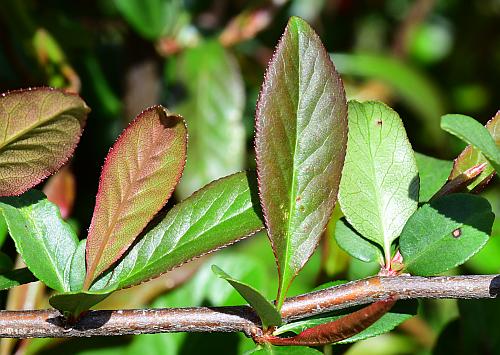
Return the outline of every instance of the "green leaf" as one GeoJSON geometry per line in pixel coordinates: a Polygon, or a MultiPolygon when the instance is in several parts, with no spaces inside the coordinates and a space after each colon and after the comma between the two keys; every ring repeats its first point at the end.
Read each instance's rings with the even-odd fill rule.
{"type": "Polygon", "coordinates": [[[354,101],[349,101],[349,134],[347,152],[340,185],[339,198],[341,208],[348,222],[364,237],[382,246],[387,263],[391,256],[390,248],[392,243],[399,235],[407,220],[417,208],[419,183],[416,163],[413,151],[407,137],[401,120],[396,112],[381,102],[367,102],[361,103],[354,101]]]}
{"type": "Polygon", "coordinates": [[[403,256],[403,262],[405,266],[405,271],[415,275],[425,276],[440,273],[463,263],[480,250],[488,240],[494,218],[491,206],[487,200],[479,196],[468,194],[453,194],[442,197],[427,205],[422,206],[408,221],[402,232],[400,239],[400,250],[403,256]]]}
{"type": "Polygon", "coordinates": [[[47,200],[41,192],[35,190],[31,190],[20,196],[16,197],[4,197],[0,199],[0,207],[7,223],[10,235],[14,240],[17,250],[32,273],[49,287],[61,292],[70,291],[71,260],[78,244],[78,239],[73,230],[61,217],[59,208],[47,200]]]}
{"type": "MultiPolygon", "coordinates": [[[[470,183],[467,187],[470,190],[481,184],[488,182],[494,172],[493,167],[488,162],[482,153],[471,145],[468,145],[455,160],[449,179],[452,180],[465,172],[469,169],[482,164],[487,163],[487,165],[483,171],[475,180],[470,183]]],[[[493,138],[497,147],[500,145],[500,111],[498,111],[494,118],[493,118],[486,124],[486,128],[493,138]]]]}
{"type": "Polygon", "coordinates": [[[236,280],[227,274],[221,269],[215,265],[212,265],[212,271],[219,277],[231,284],[250,305],[256,312],[260,318],[264,328],[268,328],[270,326],[280,325],[282,323],[281,316],[276,307],[263,296],[258,290],[247,284],[236,280]]]}
{"type": "Polygon", "coordinates": [[[84,291],[86,292],[79,291],[74,292],[70,292],[58,294],[54,295],[49,298],[49,302],[51,306],[57,309],[63,313],[67,317],[76,318],[82,313],[86,311],[96,304],[100,302],[110,295],[106,292],[94,292],[84,291]]]}
{"type": "Polygon", "coordinates": [[[79,243],[72,256],[71,257],[70,266],[69,283],[70,287],[70,291],[78,291],[82,290],[84,282],[86,271],[85,250],[86,252],[86,239],[82,239],[79,243]]]}
{"type": "Polygon", "coordinates": [[[150,40],[156,40],[162,37],[173,33],[180,23],[187,22],[186,15],[182,10],[182,0],[115,0],[114,2],[117,8],[122,15],[139,34],[150,40]]]}
{"type": "Polygon", "coordinates": [[[243,355],[319,355],[323,353],[312,348],[299,346],[274,346],[267,344],[265,345],[260,345],[253,350],[247,352],[243,355]]]}
{"type": "Polygon", "coordinates": [[[256,158],[261,200],[268,233],[277,259],[280,280],[277,300],[278,310],[282,304],[291,282],[312,254],[331,215],[335,204],[346,145],[347,132],[346,103],[342,82],[322,44],[320,39],[311,27],[300,18],[291,17],[268,68],[257,105],[256,120],[256,158]]]}
{"type": "Polygon", "coordinates": [[[190,260],[235,242],[258,231],[263,228],[256,190],[255,175],[251,173],[242,172],[224,178],[211,183],[171,209],[164,219],[153,229],[141,238],[118,263],[114,268],[93,285],[92,290],[105,289],[119,289],[137,284],[158,276],[163,273],[190,260]]]}
{"type": "Polygon", "coordinates": [[[331,55],[334,61],[340,74],[347,75],[351,75],[368,79],[373,80],[381,81],[393,89],[403,102],[414,111],[425,125],[425,134],[431,138],[427,139],[435,145],[444,143],[444,136],[436,125],[436,118],[445,113],[443,96],[429,78],[424,73],[417,70],[406,63],[393,57],[385,55],[361,54],[339,54],[331,55]]]}
{"type": "Polygon", "coordinates": [[[383,266],[384,259],[379,247],[363,237],[358,233],[343,219],[341,219],[336,223],[335,238],[340,248],[341,248],[353,257],[365,262],[378,262],[383,266]]]}
{"type": "Polygon", "coordinates": [[[187,134],[182,118],[159,106],[154,106],[139,114],[136,118],[120,136],[107,156],[101,175],[94,212],[88,233],[86,254],[87,272],[84,288],[88,289],[92,281],[119,259],[149,222],[168,200],[179,180],[183,170],[186,156],[187,134]]]}
{"type": "MultiPolygon", "coordinates": [[[[343,344],[352,343],[382,334],[390,331],[403,322],[411,318],[417,314],[418,302],[415,300],[410,300],[408,301],[399,301],[392,309],[373,324],[364,330],[352,337],[335,343],[336,344],[343,344]]],[[[325,317],[318,317],[291,323],[283,326],[274,331],[273,335],[278,335],[290,332],[298,334],[307,329],[315,326],[334,321],[355,310],[351,308],[340,312],[336,312],[337,315],[325,317]]]]}
{"type": "Polygon", "coordinates": [[[419,174],[420,180],[419,202],[427,202],[446,182],[452,168],[453,164],[452,162],[438,159],[424,155],[419,153],[415,153],[415,156],[419,174]]]}
{"type": "Polygon", "coordinates": [[[190,142],[188,146],[188,160],[180,183],[176,191],[181,198],[185,198],[206,184],[216,179],[242,170],[244,163],[246,141],[242,118],[245,100],[244,87],[239,67],[235,59],[217,41],[210,41],[184,51],[179,66],[176,70],[182,83],[186,86],[188,95],[187,99],[174,109],[184,116],[188,127],[190,142]]]}
{"type": "Polygon", "coordinates": [[[441,117],[441,128],[446,131],[456,136],[465,142],[469,144],[481,152],[496,171],[500,173],[500,149],[497,145],[494,139],[488,130],[477,121],[470,117],[458,114],[448,114],[441,117]]]}
{"type": "Polygon", "coordinates": [[[90,110],[78,96],[49,88],[37,88],[24,90],[13,91],[0,96],[0,157],[0,196],[11,195],[19,195],[35,185],[54,172],[71,156],[78,142],[84,126],[86,117],[90,110]]]}
{"type": "Polygon", "coordinates": [[[0,290],[5,290],[14,287],[22,285],[28,283],[37,281],[37,279],[28,268],[20,268],[22,269],[17,269],[9,271],[0,275],[0,290]]]}

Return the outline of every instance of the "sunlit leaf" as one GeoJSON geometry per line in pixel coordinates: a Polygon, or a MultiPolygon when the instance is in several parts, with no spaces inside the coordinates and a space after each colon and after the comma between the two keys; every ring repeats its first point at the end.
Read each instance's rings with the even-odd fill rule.
{"type": "Polygon", "coordinates": [[[108,155],[102,171],[93,218],[88,232],[86,258],[87,262],[87,275],[84,287],[88,288],[94,279],[120,258],[147,224],[168,200],[179,180],[185,163],[186,151],[186,128],[181,117],[169,112],[161,106],[155,106],[141,113],[120,136],[108,155]]]}
{"type": "Polygon", "coordinates": [[[387,55],[361,54],[339,54],[332,54],[332,57],[340,74],[357,76],[369,79],[379,80],[387,84],[394,89],[403,102],[407,104],[422,120],[425,125],[425,133],[432,137],[429,141],[435,144],[440,144],[444,142],[444,136],[441,131],[437,128],[437,119],[445,112],[443,96],[429,78],[425,76],[423,72],[420,72],[406,63],[387,55]]]}
{"type": "Polygon", "coordinates": [[[188,159],[184,173],[177,190],[181,198],[186,198],[193,192],[215,179],[240,171],[243,167],[246,142],[242,118],[245,97],[244,92],[244,86],[238,65],[234,58],[217,42],[207,42],[185,51],[179,61],[179,67],[176,71],[181,81],[187,88],[187,99],[174,109],[186,118],[190,141],[188,148],[188,159]]]}
{"type": "MultiPolygon", "coordinates": [[[[455,160],[449,179],[451,180],[462,174],[472,167],[480,165],[484,163],[488,163],[482,173],[471,183],[466,187],[470,190],[479,185],[488,181],[494,172],[493,167],[488,162],[482,153],[471,145],[468,145],[455,160]]],[[[500,145],[500,111],[486,124],[486,128],[493,138],[498,148],[500,145]]]]}
{"type": "Polygon", "coordinates": [[[407,220],[417,208],[419,183],[416,163],[413,151],[407,137],[402,123],[397,113],[383,103],[377,102],[369,102],[361,103],[354,101],[349,101],[349,137],[345,164],[343,170],[339,196],[340,205],[347,220],[362,236],[375,242],[383,248],[386,260],[391,256],[391,244],[399,235],[407,220]]]}
{"type": "Polygon", "coordinates": [[[6,220],[10,235],[14,240],[17,250],[32,273],[49,287],[61,292],[70,291],[71,260],[78,244],[78,239],[73,230],[67,223],[62,220],[58,207],[48,201],[40,191],[31,190],[20,196],[16,197],[4,197],[0,199],[0,208],[6,220]]]}
{"type": "Polygon", "coordinates": [[[481,249],[488,240],[494,218],[491,206],[487,200],[479,196],[468,194],[451,194],[438,199],[431,203],[423,206],[409,219],[401,234],[400,241],[400,250],[403,256],[403,262],[405,266],[405,271],[415,275],[425,276],[440,273],[463,263],[481,249]]]}
{"type": "Polygon", "coordinates": [[[255,174],[250,173],[238,173],[211,183],[171,209],[162,221],[153,229],[141,238],[118,263],[114,268],[94,284],[91,290],[106,289],[118,289],[134,285],[146,281],[190,260],[235,242],[258,231],[263,228],[256,190],[255,174]]]}
{"type": "MultiPolygon", "coordinates": [[[[441,128],[459,138],[472,146],[484,155],[493,168],[498,172],[500,172],[500,145],[496,145],[496,137],[493,137],[489,130],[483,126],[477,121],[470,117],[458,114],[449,114],[443,116],[441,120],[441,128]]],[[[496,135],[496,120],[493,120],[491,128],[494,129],[496,135]]]]}
{"type": "Polygon", "coordinates": [[[87,114],[90,110],[78,96],[49,88],[37,88],[10,92],[0,96],[0,196],[11,195],[18,195],[34,186],[58,169],[72,154],[81,135],[87,114]]]}
{"type": "Polygon", "coordinates": [[[415,155],[420,181],[419,202],[427,202],[446,182],[451,170],[453,163],[449,161],[434,158],[416,152],[415,155]]]}
{"type": "Polygon", "coordinates": [[[377,262],[382,265],[384,261],[382,253],[379,247],[360,235],[343,219],[341,219],[336,223],[335,238],[340,248],[341,248],[353,257],[365,262],[377,262]]]}
{"type": "Polygon", "coordinates": [[[346,102],[342,83],[319,38],[308,24],[299,18],[291,17],[267,70],[257,107],[256,120],[256,152],[260,193],[267,228],[277,260],[280,279],[279,283],[278,308],[280,308],[291,282],[312,254],[329,219],[335,204],[345,151],[347,134],[346,102]]]}
{"type": "Polygon", "coordinates": [[[275,306],[269,301],[257,290],[253,287],[245,283],[235,279],[230,276],[221,269],[215,265],[213,265],[212,270],[216,275],[230,283],[250,305],[256,312],[260,318],[264,329],[270,326],[279,325],[282,323],[281,316],[275,306]]]}

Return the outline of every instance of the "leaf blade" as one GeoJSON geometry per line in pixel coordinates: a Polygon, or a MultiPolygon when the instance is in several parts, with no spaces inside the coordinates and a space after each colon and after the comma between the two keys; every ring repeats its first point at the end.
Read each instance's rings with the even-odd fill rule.
{"type": "Polygon", "coordinates": [[[468,116],[457,114],[448,114],[441,117],[441,128],[450,133],[456,136],[467,143],[473,146],[483,154],[491,165],[497,172],[500,171],[500,149],[488,130],[477,121],[468,116]]]}
{"type": "Polygon", "coordinates": [[[37,281],[37,279],[28,268],[22,268],[20,269],[16,269],[0,274],[0,290],[5,290],[10,288],[37,281]]]}
{"type": "Polygon", "coordinates": [[[0,96],[0,196],[19,195],[37,184],[64,164],[72,154],[79,140],[89,109],[83,100],[76,95],[49,88],[37,88],[9,92],[0,96]]]}
{"type": "Polygon", "coordinates": [[[383,256],[379,248],[371,242],[367,240],[356,232],[344,219],[341,219],[336,223],[335,238],[340,248],[342,249],[350,255],[364,262],[378,262],[383,265],[383,256]]]}
{"type": "Polygon", "coordinates": [[[425,276],[440,273],[463,263],[481,249],[488,240],[494,218],[491,206],[487,200],[479,196],[468,194],[451,194],[438,199],[427,205],[422,206],[409,220],[402,232],[400,239],[400,250],[403,256],[404,269],[408,272],[417,275],[425,276]]]}
{"type": "Polygon", "coordinates": [[[241,71],[235,58],[217,41],[209,41],[194,48],[188,49],[183,53],[177,71],[180,79],[187,88],[188,98],[174,109],[185,117],[189,132],[190,142],[188,149],[188,159],[183,176],[176,191],[179,196],[184,199],[203,186],[216,179],[242,170],[244,166],[245,150],[245,134],[242,120],[245,100],[244,84],[241,75],[241,71]]]}
{"type": "Polygon", "coordinates": [[[414,155],[404,129],[402,122],[397,113],[381,102],[367,102],[361,103],[354,101],[349,101],[349,141],[340,185],[339,198],[341,208],[347,220],[361,235],[377,243],[383,248],[387,263],[389,265],[391,243],[397,238],[411,214],[417,209],[418,197],[418,174],[414,155]]]}
{"type": "Polygon", "coordinates": [[[244,172],[234,174],[211,183],[171,209],[162,221],[129,250],[112,271],[105,275],[93,285],[92,290],[125,288],[145,281],[158,276],[177,266],[194,258],[235,242],[262,229],[263,226],[256,195],[255,176],[251,173],[244,172]]]}
{"type": "Polygon", "coordinates": [[[341,168],[344,159],[347,129],[345,96],[342,83],[319,38],[304,20],[292,17],[288,24],[267,70],[257,106],[255,146],[261,203],[270,240],[278,263],[279,274],[278,309],[281,305],[290,283],[312,254],[332,212],[336,199],[341,168]]]}
{"type": "MultiPolygon", "coordinates": [[[[464,173],[469,169],[487,162],[487,165],[482,173],[473,181],[467,186],[467,189],[471,190],[477,186],[487,182],[494,172],[494,169],[481,152],[469,144],[454,161],[453,168],[448,179],[452,180],[464,173]]],[[[485,126],[493,138],[497,147],[500,145],[500,110],[485,126]]]]}
{"type": "Polygon", "coordinates": [[[445,183],[453,166],[453,162],[438,159],[415,152],[415,156],[419,174],[420,181],[419,202],[426,202],[431,199],[434,195],[445,183]]]}
{"type": "Polygon", "coordinates": [[[138,115],[118,139],[108,155],[101,175],[94,213],[88,234],[86,255],[87,273],[84,287],[88,288],[94,279],[120,258],[147,224],[168,200],[181,176],[185,162],[187,139],[186,128],[180,116],[172,114],[160,106],[154,106],[138,115]]]}
{"type": "Polygon", "coordinates": [[[69,262],[78,245],[78,239],[70,225],[63,221],[58,207],[48,201],[40,191],[31,190],[20,196],[16,197],[5,197],[0,200],[0,207],[7,223],[10,235],[14,239],[17,250],[32,273],[49,287],[61,292],[70,291],[70,284],[69,280],[70,270],[69,262]]]}
{"type": "Polygon", "coordinates": [[[281,316],[275,306],[270,302],[257,290],[251,286],[245,283],[235,279],[230,276],[217,266],[212,264],[212,270],[214,274],[228,282],[250,305],[256,312],[261,320],[263,327],[267,328],[270,326],[277,326],[282,323],[281,316]]]}

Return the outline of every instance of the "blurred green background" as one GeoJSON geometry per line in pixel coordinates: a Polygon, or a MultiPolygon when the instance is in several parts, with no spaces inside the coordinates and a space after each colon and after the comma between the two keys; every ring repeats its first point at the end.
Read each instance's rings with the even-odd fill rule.
{"type": "MultiPolygon", "coordinates": [[[[186,117],[189,133],[188,161],[181,183],[168,207],[214,179],[254,166],[253,139],[253,119],[256,102],[266,66],[289,17],[295,15],[306,19],[318,32],[342,77],[349,98],[382,100],[393,107],[402,117],[415,151],[450,161],[464,148],[462,143],[439,129],[440,116],[445,113],[464,113],[486,123],[500,108],[500,0],[275,0],[263,1],[221,0],[73,0],[0,0],[0,92],[32,86],[55,86],[79,93],[92,109],[81,142],[68,168],[51,179],[59,187],[45,190],[64,202],[71,222],[84,236],[92,214],[101,166],[108,150],[127,123],[148,106],[161,104],[186,117]]],[[[242,304],[244,300],[210,272],[209,265],[216,263],[233,276],[249,282],[272,299],[276,296],[277,278],[272,252],[265,235],[260,234],[232,247],[184,266],[154,281],[118,293],[102,304],[101,308],[120,308],[242,304]]],[[[456,302],[451,301],[421,301],[418,316],[404,323],[391,333],[357,343],[320,349],[327,354],[500,354],[500,303],[495,301],[456,302]]],[[[54,354],[138,354],[238,354],[252,348],[252,342],[237,334],[164,334],[147,336],[61,340],[0,341],[0,354],[54,354]]],[[[290,295],[307,292],[319,284],[338,279],[355,279],[376,273],[376,266],[353,260],[337,247],[332,237],[335,217],[318,250],[292,286],[290,295]]],[[[500,227],[497,218],[492,238],[487,247],[459,270],[452,273],[500,273],[500,227]]],[[[9,309],[46,307],[46,291],[37,283],[1,295],[9,309]]],[[[498,180],[482,193],[500,214],[498,180]]],[[[16,255],[12,242],[6,240],[2,250],[13,259],[16,255]]]]}

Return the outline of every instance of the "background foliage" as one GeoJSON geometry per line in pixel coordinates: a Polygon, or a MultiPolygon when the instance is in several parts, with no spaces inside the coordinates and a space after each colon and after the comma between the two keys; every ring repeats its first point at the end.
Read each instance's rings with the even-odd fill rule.
{"type": "MultiPolygon", "coordinates": [[[[344,80],[348,98],[381,100],[390,105],[402,118],[413,150],[448,161],[464,149],[464,143],[439,128],[441,114],[452,112],[468,114],[484,124],[496,113],[500,99],[500,36],[494,36],[500,16],[500,2],[496,0],[388,0],[384,1],[316,0],[232,1],[158,0],[34,1],[3,0],[0,6],[0,92],[30,86],[50,85],[78,91],[92,109],[82,139],[69,166],[46,183],[45,187],[59,203],[72,225],[83,237],[90,223],[102,161],[121,130],[143,109],[154,104],[161,104],[185,116],[190,136],[187,167],[180,184],[167,208],[211,180],[247,168],[255,168],[253,141],[254,108],[265,68],[289,16],[302,16],[316,29],[344,80]]],[[[101,304],[99,308],[122,308],[242,304],[243,300],[229,285],[211,272],[210,265],[215,263],[231,276],[256,288],[272,300],[278,283],[273,254],[264,234],[260,234],[210,257],[205,257],[143,285],[118,292],[101,304]]],[[[426,301],[419,304],[419,315],[408,320],[391,333],[349,345],[336,345],[333,352],[351,354],[440,354],[456,348],[456,353],[500,353],[497,328],[498,301],[459,302],[455,301],[426,301]]],[[[96,339],[1,341],[1,353],[8,354],[16,347],[23,353],[134,354],[141,350],[150,354],[241,353],[254,347],[251,341],[238,334],[164,334],[160,335],[96,339]]],[[[360,278],[377,272],[377,255],[367,256],[368,264],[351,258],[334,241],[335,226],[332,222],[314,255],[292,285],[288,295],[302,293],[331,280],[360,278]]],[[[485,248],[459,269],[447,271],[451,274],[500,272],[500,227],[497,219],[494,225],[492,237],[485,248]]],[[[40,283],[34,283],[1,294],[8,309],[47,307],[47,295],[40,283]]],[[[500,212],[499,183],[493,183],[482,195],[490,201],[496,214],[500,212]]],[[[9,270],[9,260],[16,257],[13,242],[7,239],[2,247],[0,266],[9,270]]],[[[417,157],[417,165],[431,164],[417,157]]]]}

